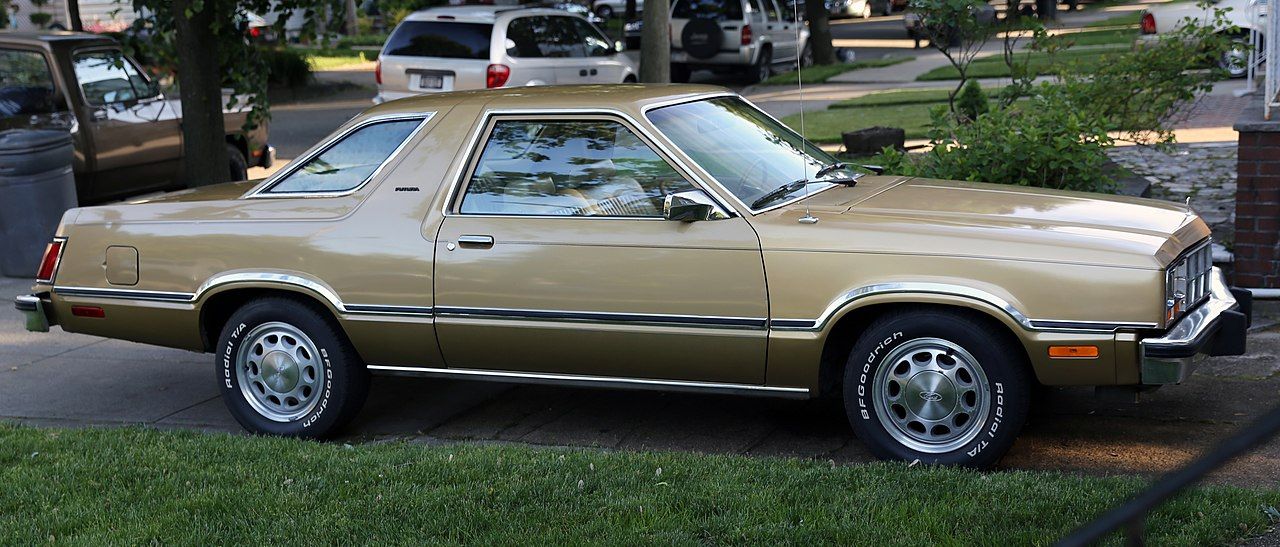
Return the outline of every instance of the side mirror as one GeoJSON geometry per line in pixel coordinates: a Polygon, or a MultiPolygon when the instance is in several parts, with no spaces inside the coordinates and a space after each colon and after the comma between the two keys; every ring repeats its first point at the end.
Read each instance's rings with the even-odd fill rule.
{"type": "Polygon", "coordinates": [[[704,192],[700,190],[690,190],[667,195],[663,204],[663,215],[666,220],[689,222],[724,219],[730,216],[704,192]]]}

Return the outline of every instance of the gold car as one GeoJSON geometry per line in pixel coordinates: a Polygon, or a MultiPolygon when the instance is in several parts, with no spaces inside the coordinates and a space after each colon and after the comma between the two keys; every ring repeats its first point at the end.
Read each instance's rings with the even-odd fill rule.
{"type": "Polygon", "coordinates": [[[200,188],[126,204],[70,210],[45,256],[33,294],[17,299],[34,331],[58,324],[65,330],[215,354],[214,373],[229,411],[251,432],[313,437],[331,434],[360,410],[372,373],[793,397],[842,396],[853,430],[881,457],[978,466],[991,465],[1008,449],[1024,422],[1035,384],[1150,387],[1184,381],[1198,354],[1240,354],[1244,348],[1249,293],[1229,289],[1211,262],[1208,228],[1187,206],[1157,201],[982,184],[868,175],[840,163],[740,97],[717,87],[622,85],[461,92],[394,101],[371,108],[268,180],[200,188]]]}

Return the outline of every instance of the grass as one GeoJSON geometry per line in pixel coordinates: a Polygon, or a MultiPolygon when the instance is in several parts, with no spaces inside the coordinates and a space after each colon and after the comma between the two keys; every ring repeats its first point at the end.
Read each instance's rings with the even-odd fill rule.
{"type": "MultiPolygon", "coordinates": [[[[918,103],[885,106],[832,108],[823,111],[805,112],[803,134],[812,142],[823,144],[828,143],[842,143],[842,132],[877,126],[897,127],[903,128],[907,139],[926,138],[931,119],[929,110],[938,103],[918,103]]],[[[783,118],[783,122],[797,131],[801,130],[800,118],[797,114],[783,118]]]]}
{"type": "MultiPolygon", "coordinates": [[[[394,543],[554,544],[725,543],[852,544],[1046,544],[1143,489],[1146,483],[1135,478],[1100,478],[1022,471],[988,473],[900,464],[837,466],[817,461],[671,453],[644,453],[531,448],[507,445],[324,444],[283,439],[138,429],[47,430],[0,424],[0,543],[153,544],[269,544],[288,537],[311,544],[394,543]]],[[[1280,494],[1270,491],[1207,486],[1180,497],[1152,514],[1148,528],[1150,544],[1226,544],[1261,532],[1268,523],[1261,508],[1277,504],[1280,494]]]]}
{"type": "MultiPolygon", "coordinates": [[[[1041,53],[1029,53],[1028,67],[1038,74],[1051,74],[1065,63],[1074,63],[1079,70],[1086,72],[1099,65],[1105,60],[1106,54],[1124,50],[1127,47],[1102,47],[1086,49],[1071,49],[1063,51],[1054,56],[1041,53]]],[[[973,78],[985,78],[1010,77],[1009,69],[1001,55],[996,55],[975,60],[969,67],[968,77],[973,78]]],[[[931,70],[917,77],[917,81],[931,81],[960,79],[954,67],[946,66],[931,70]]]]}
{"type": "Polygon", "coordinates": [[[1109,18],[1088,23],[1083,26],[1088,27],[1127,26],[1132,26],[1136,27],[1140,22],[1142,12],[1138,11],[1133,11],[1124,14],[1109,18]]]}
{"type": "MultiPolygon", "coordinates": [[[[803,76],[802,82],[807,84],[816,83],[823,83],[835,76],[849,71],[867,68],[880,68],[914,60],[913,56],[897,56],[878,59],[865,60],[839,64],[827,65],[816,65],[804,68],[801,72],[803,76]]],[[[796,76],[796,70],[775,75],[761,82],[762,85],[795,85],[799,83],[796,76]]]]}
{"type": "Polygon", "coordinates": [[[1123,44],[1127,46],[1132,44],[1138,39],[1138,30],[1134,29],[1116,29],[1075,33],[1060,35],[1065,40],[1071,42],[1077,46],[1119,45],[1123,44]]]}
{"type": "Polygon", "coordinates": [[[306,58],[312,69],[316,71],[326,71],[352,69],[369,68],[377,59],[379,52],[375,51],[344,49],[302,49],[301,51],[306,58]]]}
{"type": "MultiPolygon", "coordinates": [[[[859,97],[848,99],[833,104],[828,108],[852,108],[880,106],[920,104],[928,103],[933,104],[940,104],[947,101],[951,88],[945,89],[926,89],[889,91],[873,93],[859,97]]],[[[986,87],[982,88],[989,96],[997,92],[997,88],[986,87]]]]}

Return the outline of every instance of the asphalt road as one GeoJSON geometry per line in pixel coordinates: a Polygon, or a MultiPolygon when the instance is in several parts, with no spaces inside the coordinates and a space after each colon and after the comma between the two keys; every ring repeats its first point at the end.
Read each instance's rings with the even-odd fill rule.
{"type": "MultiPolygon", "coordinates": [[[[840,463],[867,462],[872,457],[852,434],[839,410],[814,402],[724,396],[615,391],[438,380],[377,377],[367,405],[350,429],[344,441],[403,439],[419,442],[515,442],[540,445],[595,447],[625,450],[666,450],[809,458],[840,463]]],[[[1275,405],[1280,388],[1280,328],[1252,335],[1248,356],[1208,360],[1188,383],[1156,390],[1138,404],[1107,402],[1086,388],[1048,389],[1039,394],[1033,418],[1002,465],[1006,468],[1064,470],[1092,474],[1159,474],[1182,464],[1275,405]]],[[[235,432],[241,431],[217,395],[212,356],[66,333],[55,327],[49,334],[23,331],[20,314],[7,305],[0,312],[0,419],[53,427],[137,425],[235,432]]],[[[1280,479],[1280,442],[1273,442],[1215,476],[1213,481],[1252,486],[1277,484],[1280,479]]],[[[0,297],[5,303],[29,288],[29,281],[0,278],[0,297]]]]}

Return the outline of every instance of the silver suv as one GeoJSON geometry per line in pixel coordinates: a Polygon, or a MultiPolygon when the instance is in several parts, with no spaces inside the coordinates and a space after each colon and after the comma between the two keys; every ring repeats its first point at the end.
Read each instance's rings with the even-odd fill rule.
{"type": "Polygon", "coordinates": [[[557,9],[531,9],[508,6],[467,6],[434,8],[413,13],[404,19],[389,36],[379,56],[376,72],[378,91],[374,103],[420,94],[460,90],[559,84],[624,83],[637,81],[635,65],[597,28],[581,16],[557,9]]]}
{"type": "Polygon", "coordinates": [[[809,45],[809,31],[803,21],[796,18],[796,13],[786,1],[766,0],[675,0],[671,6],[672,80],[678,82],[687,81],[692,70],[709,69],[716,72],[742,74],[750,84],[769,78],[775,63],[787,63],[794,67],[798,57],[804,66],[812,64],[812,52],[809,45]]]}

